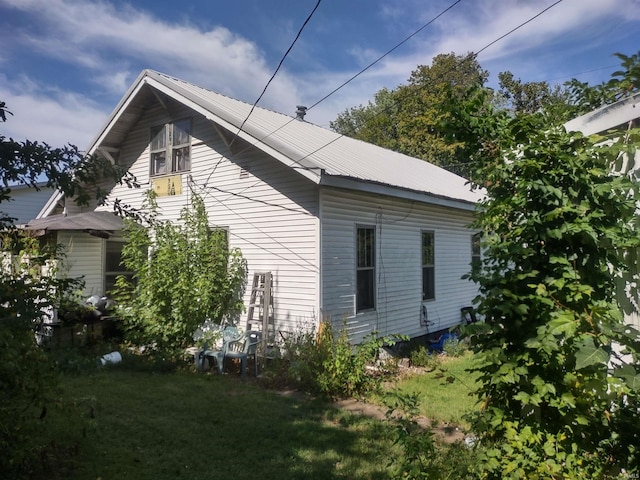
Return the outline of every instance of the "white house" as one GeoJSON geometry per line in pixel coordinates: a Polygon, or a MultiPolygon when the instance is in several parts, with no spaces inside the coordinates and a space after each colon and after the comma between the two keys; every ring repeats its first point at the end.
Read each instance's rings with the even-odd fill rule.
{"type": "Polygon", "coordinates": [[[257,107],[249,114],[253,106],[155,71],[144,70],[126,93],[88,149],[128,168],[142,186],[133,190],[118,184],[111,189],[107,205],[81,209],[68,200],[65,206],[67,217],[84,214],[82,221],[63,224],[64,216],[46,219],[62,212],[63,196],[54,194],[45,210],[30,228],[58,231],[58,240],[68,246],[67,270],[71,276],[85,275],[87,295],[105,293],[118,273],[121,239],[111,216],[95,212],[108,212],[115,200],[140,208],[146,189],[155,189],[163,217],[176,220],[182,208],[188,206],[193,191],[204,199],[212,226],[228,229],[230,246],[239,247],[249,264],[249,284],[254,271],[273,272],[273,308],[277,330],[292,330],[301,323],[329,319],[341,325],[345,322],[352,338],[357,341],[371,332],[417,336],[461,323],[461,307],[468,306],[478,291],[472,282],[460,278],[469,271],[473,255],[479,253],[469,226],[480,193],[473,191],[464,179],[427,162],[340,135],[303,120],[257,107]]]}
{"type": "Polygon", "coordinates": [[[36,218],[42,211],[53,192],[51,188],[48,188],[44,182],[40,182],[34,187],[23,185],[16,185],[10,186],[11,192],[11,199],[0,203],[0,217],[9,217],[14,219],[14,224],[19,225],[25,224],[30,220],[36,218]]]}
{"type": "MultiPolygon", "coordinates": [[[[592,135],[613,130],[623,132],[628,129],[640,127],[640,92],[622,99],[612,104],[604,106],[570,121],[565,124],[566,131],[578,131],[586,135],[592,135]]],[[[619,289],[618,300],[622,306],[626,322],[640,328],[640,251],[634,255],[630,254],[628,258],[630,271],[623,281],[619,283],[619,289]]],[[[640,167],[640,152],[636,152],[633,164],[628,163],[629,158],[620,166],[623,171],[634,171],[637,178],[640,167]]]]}

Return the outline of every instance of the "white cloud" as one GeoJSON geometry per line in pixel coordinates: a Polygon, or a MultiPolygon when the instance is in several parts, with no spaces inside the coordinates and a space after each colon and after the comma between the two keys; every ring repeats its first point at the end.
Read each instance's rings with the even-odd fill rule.
{"type": "Polygon", "coordinates": [[[18,84],[9,84],[4,76],[0,76],[0,97],[14,115],[8,117],[6,122],[0,124],[1,132],[5,137],[20,141],[27,139],[34,141],[45,142],[52,146],[57,147],[72,143],[83,149],[88,147],[91,140],[106,119],[105,113],[90,100],[79,95],[66,92],[52,91],[24,77],[18,84]]]}
{"type": "MultiPolygon", "coordinates": [[[[148,67],[190,80],[247,101],[254,101],[271,74],[269,66],[265,62],[263,52],[253,43],[220,26],[204,31],[188,23],[170,24],[132,7],[125,7],[119,10],[110,4],[102,2],[73,2],[66,0],[12,0],[13,5],[24,10],[37,17],[45,32],[35,31],[31,34],[25,33],[18,40],[47,56],[85,68],[105,77],[113,75],[113,58],[129,59],[130,63],[144,64],[148,67]]],[[[272,88],[283,96],[289,96],[295,85],[284,75],[280,75],[272,88]]],[[[136,77],[128,72],[121,72],[107,83],[110,88],[121,86],[125,78],[136,77]]]]}
{"type": "MultiPolygon", "coordinates": [[[[67,0],[0,0],[31,15],[39,27],[21,33],[13,38],[13,49],[18,43],[46,57],[86,70],[86,75],[102,88],[100,95],[114,93],[120,96],[140,72],[129,70],[132,64],[161,71],[251,103],[255,101],[272,73],[264,58],[263,52],[252,42],[220,26],[204,31],[188,23],[170,24],[131,6],[119,10],[107,2],[74,2],[67,0]]],[[[278,110],[285,108],[288,112],[299,100],[296,85],[284,68],[269,87],[268,93],[259,105],[278,110]]],[[[31,104],[42,103],[43,97],[32,98],[31,104]]],[[[19,98],[21,104],[25,104],[28,98],[22,94],[19,98]]]]}
{"type": "MultiPolygon", "coordinates": [[[[274,69],[258,44],[223,26],[201,27],[187,20],[171,23],[133,6],[116,7],[106,0],[83,1],[59,0],[0,0],[0,4],[20,10],[32,20],[33,28],[13,32],[0,61],[9,62],[14,51],[37,52],[43,57],[83,72],[80,81],[96,89],[87,97],[48,88],[43,83],[23,84],[20,90],[0,87],[0,99],[10,102],[15,111],[35,119],[22,122],[16,117],[1,128],[19,132],[23,127],[31,138],[42,138],[54,144],[75,141],[82,147],[93,137],[119,99],[143,68],[152,68],[251,103],[256,100],[274,69]],[[107,103],[99,106],[97,98],[107,103]]],[[[393,88],[406,81],[411,72],[420,64],[429,64],[435,54],[453,52],[461,54],[481,48],[551,4],[553,0],[535,2],[516,0],[468,0],[457,5],[406,44],[308,113],[307,120],[324,126],[346,108],[367,103],[381,87],[393,88]]],[[[260,105],[292,115],[297,104],[311,105],[443,10],[450,2],[425,2],[421,0],[399,0],[393,3],[381,2],[371,5],[384,20],[370,35],[394,32],[395,39],[385,49],[375,49],[365,36],[358,44],[344,44],[341,59],[351,54],[351,68],[336,68],[330,63],[323,64],[310,52],[322,48],[321,38],[312,35],[337,35],[330,22],[305,30],[291,57],[272,83],[260,105]],[[304,65],[304,70],[294,73],[286,67],[293,64],[304,65]]],[[[545,14],[486,50],[478,60],[495,75],[498,71],[510,70],[527,80],[526,73],[547,70],[550,58],[562,64],[560,46],[568,39],[582,36],[585,40],[573,48],[590,48],[604,37],[592,34],[595,26],[640,19],[640,9],[630,7],[629,2],[639,4],[638,0],[565,0],[545,14]],[[547,48],[534,57],[528,52],[543,45],[547,48]]],[[[286,46],[300,26],[274,8],[263,21],[279,19],[278,30],[264,40],[286,46]]],[[[339,17],[339,31],[343,31],[353,19],[339,17]]]]}

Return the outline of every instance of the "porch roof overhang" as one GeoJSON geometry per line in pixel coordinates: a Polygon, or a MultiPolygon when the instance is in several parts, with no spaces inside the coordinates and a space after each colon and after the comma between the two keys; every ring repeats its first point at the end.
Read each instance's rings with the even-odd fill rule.
{"type": "Polygon", "coordinates": [[[31,220],[24,227],[25,230],[33,231],[39,236],[43,235],[51,231],[82,231],[103,238],[108,238],[116,232],[122,229],[122,218],[108,211],[93,211],[70,215],[57,215],[31,220]]]}

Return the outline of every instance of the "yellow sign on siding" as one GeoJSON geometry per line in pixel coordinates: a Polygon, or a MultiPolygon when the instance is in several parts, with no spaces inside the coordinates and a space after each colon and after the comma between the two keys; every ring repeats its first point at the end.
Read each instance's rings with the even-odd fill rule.
{"type": "Polygon", "coordinates": [[[157,196],[167,196],[178,195],[182,194],[182,175],[172,175],[174,176],[169,176],[157,178],[153,178],[153,189],[157,196]]]}

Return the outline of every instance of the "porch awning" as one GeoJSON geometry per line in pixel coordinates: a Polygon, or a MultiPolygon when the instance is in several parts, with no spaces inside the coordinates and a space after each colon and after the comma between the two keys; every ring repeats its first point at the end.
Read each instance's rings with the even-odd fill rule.
{"type": "Polygon", "coordinates": [[[43,235],[51,231],[82,231],[103,238],[109,238],[113,233],[122,229],[122,218],[110,212],[104,211],[92,211],[83,213],[70,215],[54,215],[47,217],[29,221],[23,228],[27,230],[33,231],[39,236],[43,235]]]}

